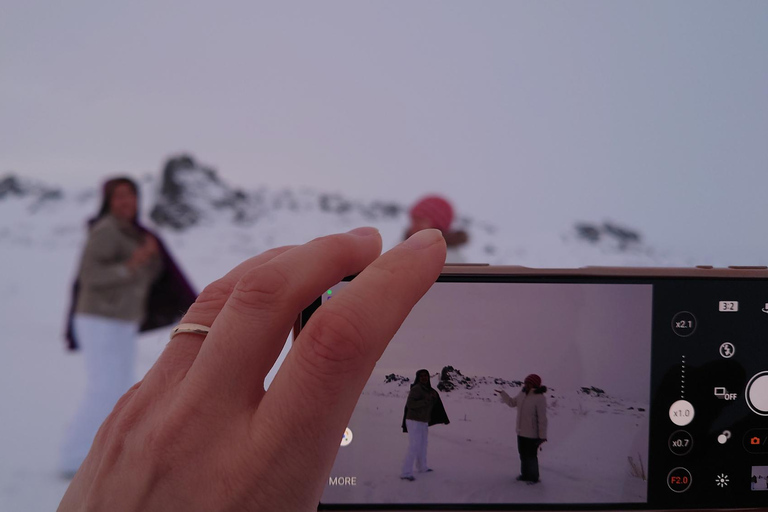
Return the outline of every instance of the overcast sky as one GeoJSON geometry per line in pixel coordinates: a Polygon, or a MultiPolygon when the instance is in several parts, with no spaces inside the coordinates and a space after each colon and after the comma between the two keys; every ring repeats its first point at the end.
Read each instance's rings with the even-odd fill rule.
{"type": "Polygon", "coordinates": [[[14,1],[0,5],[0,173],[10,171],[59,183],[88,183],[114,172],[141,173],[158,170],[167,155],[188,150],[232,182],[244,186],[301,184],[360,197],[411,200],[429,190],[448,194],[462,212],[501,224],[565,231],[573,221],[611,219],[643,230],[656,245],[709,261],[742,264],[768,263],[763,224],[768,221],[768,2],[651,1],[647,2],[466,2],[444,1],[218,2],[153,0],[127,3],[14,1]]]}
{"type": "Polygon", "coordinates": [[[560,390],[575,390],[583,386],[595,386],[617,396],[648,402],[650,393],[652,287],[648,285],[580,284],[498,284],[438,283],[421,299],[391,342],[377,365],[377,373],[395,373],[412,378],[418,369],[425,368],[434,374],[447,365],[455,366],[466,375],[492,376],[521,381],[530,373],[538,373],[545,383],[560,390]]]}

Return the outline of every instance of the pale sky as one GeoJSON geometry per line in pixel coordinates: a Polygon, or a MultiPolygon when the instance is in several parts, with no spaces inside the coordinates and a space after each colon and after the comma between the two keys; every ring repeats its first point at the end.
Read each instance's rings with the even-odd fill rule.
{"type": "Polygon", "coordinates": [[[157,172],[167,155],[188,150],[231,182],[245,187],[305,185],[358,197],[410,201],[425,192],[445,192],[463,213],[515,228],[565,231],[573,221],[611,219],[642,230],[655,245],[700,258],[700,263],[767,264],[768,249],[762,223],[768,222],[768,2],[655,1],[639,2],[388,1],[218,2],[156,0],[130,3],[12,1],[0,5],[0,174],[10,171],[60,184],[93,182],[108,174],[157,172]]]}
{"type": "Polygon", "coordinates": [[[561,391],[578,389],[583,386],[596,386],[613,395],[649,403],[650,395],[652,285],[580,284],[499,284],[437,283],[418,303],[390,343],[377,365],[377,372],[387,374],[393,372],[413,379],[417,369],[426,368],[432,373],[439,372],[443,366],[452,365],[468,376],[490,376],[522,381],[529,373],[538,373],[546,384],[561,391]]]}

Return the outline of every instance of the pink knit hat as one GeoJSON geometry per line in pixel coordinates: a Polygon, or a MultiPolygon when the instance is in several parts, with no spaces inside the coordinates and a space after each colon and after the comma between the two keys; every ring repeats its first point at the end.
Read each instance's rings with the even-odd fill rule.
{"type": "Polygon", "coordinates": [[[442,197],[433,195],[434,196],[427,196],[419,200],[410,210],[410,216],[412,220],[419,217],[427,219],[432,223],[433,227],[445,232],[449,230],[453,219],[453,209],[450,203],[442,197]]]}
{"type": "Polygon", "coordinates": [[[524,382],[527,387],[533,389],[537,388],[541,386],[542,381],[541,377],[536,374],[530,374],[525,378],[524,382]]]}

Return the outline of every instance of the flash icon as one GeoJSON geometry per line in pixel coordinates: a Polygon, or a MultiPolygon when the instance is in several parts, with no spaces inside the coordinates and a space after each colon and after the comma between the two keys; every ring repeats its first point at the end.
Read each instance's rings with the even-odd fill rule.
{"type": "Polygon", "coordinates": [[[720,355],[724,358],[731,358],[735,353],[735,347],[731,342],[726,342],[721,345],[719,351],[720,355]]]}

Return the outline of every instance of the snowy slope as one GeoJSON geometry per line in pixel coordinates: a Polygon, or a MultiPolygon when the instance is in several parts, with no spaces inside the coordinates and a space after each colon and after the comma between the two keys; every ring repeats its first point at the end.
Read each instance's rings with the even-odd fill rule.
{"type": "MultiPolygon", "coordinates": [[[[1,341],[4,356],[0,360],[0,410],[4,411],[0,425],[0,510],[54,510],[67,485],[56,477],[55,464],[60,438],[77,405],[84,386],[82,358],[63,351],[62,333],[70,286],[85,237],[84,221],[97,210],[99,198],[97,188],[78,190],[28,182],[21,178],[0,178],[0,322],[3,326],[1,341]]],[[[363,203],[339,194],[297,188],[247,191],[234,188],[192,161],[176,179],[184,185],[171,202],[165,176],[142,178],[142,217],[160,233],[198,290],[244,259],[278,245],[304,242],[314,237],[370,224],[380,228],[386,249],[398,242],[407,224],[406,206],[393,201],[363,203]],[[193,206],[198,217],[180,227],[169,224],[169,215],[186,209],[180,205],[193,206]],[[157,213],[165,208],[166,218],[157,213]]],[[[469,231],[471,242],[463,250],[468,261],[538,266],[625,265],[683,264],[644,245],[641,241],[626,241],[601,221],[590,224],[597,233],[568,225],[559,233],[539,233],[534,225],[507,227],[501,223],[471,218],[471,205],[462,205],[467,215],[458,223],[469,231]]],[[[150,367],[165,343],[167,332],[154,332],[141,337],[138,373],[142,374],[150,367]]],[[[486,446],[486,450],[497,453],[500,465],[511,463],[514,454],[502,454],[502,447],[486,446]]],[[[621,415],[616,421],[631,422],[632,415],[621,415]]],[[[400,396],[390,399],[394,408],[400,407],[400,396]]],[[[487,403],[478,400],[472,407],[485,408],[487,403]]]]}
{"type": "MultiPolygon", "coordinates": [[[[441,393],[441,398],[451,421],[450,425],[435,425],[429,429],[428,465],[434,472],[416,475],[416,482],[403,481],[398,476],[409,440],[400,427],[410,382],[389,382],[386,375],[374,372],[350,422],[354,437],[352,444],[342,447],[331,476],[357,475],[356,487],[328,487],[322,499],[330,503],[524,503],[645,502],[645,481],[631,475],[628,454],[632,454],[635,461],[642,459],[647,468],[648,405],[605,395],[588,394],[577,390],[550,389],[548,393],[549,441],[543,445],[539,457],[542,482],[534,487],[514,480],[520,470],[515,429],[515,411],[501,403],[495,389],[504,389],[513,397],[520,391],[519,384],[507,382],[496,376],[479,376],[473,388],[441,393]]],[[[433,386],[438,380],[439,373],[432,377],[433,386]]]]}

